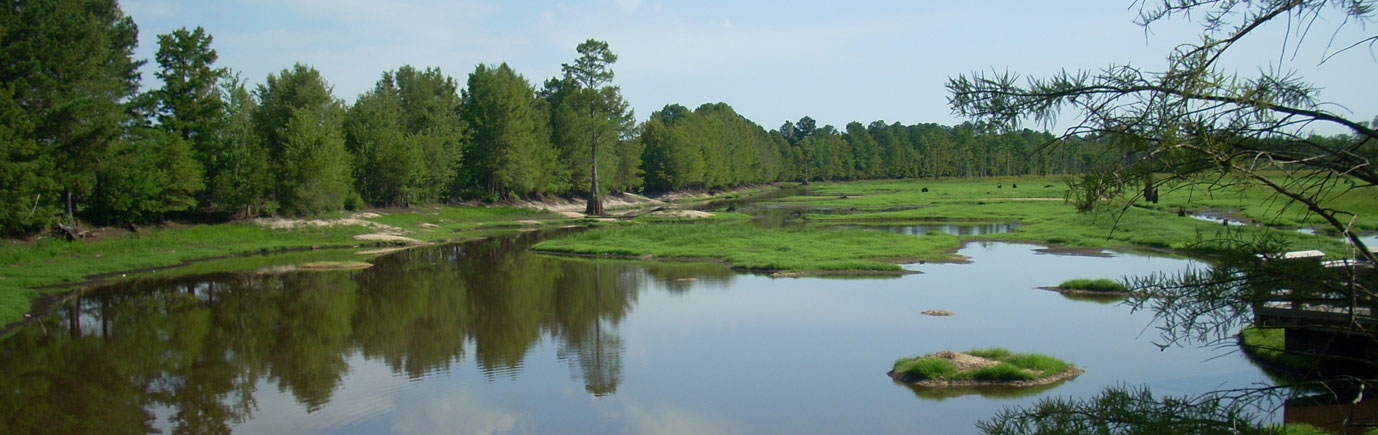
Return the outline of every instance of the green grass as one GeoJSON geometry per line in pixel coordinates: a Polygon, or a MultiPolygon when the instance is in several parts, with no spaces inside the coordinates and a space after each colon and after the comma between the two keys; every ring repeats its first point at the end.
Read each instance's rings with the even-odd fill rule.
{"type": "MultiPolygon", "coordinates": [[[[1278,208],[1248,207],[1236,195],[1221,193],[1212,196],[1182,191],[1163,193],[1163,203],[1124,208],[1122,203],[1111,204],[1097,213],[1077,214],[1072,206],[1058,199],[1063,197],[1066,187],[1059,177],[1009,178],[932,181],[928,180],[889,180],[842,183],[817,183],[808,195],[783,198],[776,201],[798,206],[821,206],[856,208],[858,212],[849,214],[809,214],[808,221],[835,224],[847,222],[879,222],[958,221],[1019,222],[1021,226],[1015,232],[974,236],[969,239],[1029,242],[1076,248],[1154,248],[1196,253],[1212,253],[1224,248],[1230,240],[1250,239],[1266,235],[1280,240],[1292,250],[1319,249],[1337,256],[1346,254],[1347,246],[1331,237],[1301,234],[1290,228],[1273,228],[1264,226],[1226,227],[1219,224],[1175,215],[1177,203],[1189,210],[1235,209],[1247,216],[1277,225],[1314,224],[1314,218],[1298,220],[1278,212],[1278,208]],[[1019,185],[1018,189],[1009,188],[1015,183],[1019,185]],[[926,186],[930,192],[920,192],[926,186]]],[[[1358,226],[1378,225],[1378,199],[1348,193],[1331,202],[1356,210],[1375,210],[1373,221],[1358,226]]],[[[1266,202],[1269,198],[1261,191],[1249,191],[1247,201],[1266,202]]]]}
{"type": "Polygon", "coordinates": [[[948,235],[912,236],[857,229],[844,230],[815,227],[762,228],[746,223],[695,222],[678,224],[652,224],[599,228],[558,239],[541,242],[534,246],[535,250],[566,253],[624,256],[652,256],[664,258],[714,259],[727,262],[737,268],[768,271],[897,271],[903,270],[896,264],[884,260],[941,260],[951,257],[951,253],[961,245],[957,237],[948,235]]]}
{"type": "Polygon", "coordinates": [[[1039,379],[1041,375],[1030,372],[1008,363],[1003,362],[998,364],[979,368],[958,374],[954,379],[963,380],[994,381],[1009,381],[1032,380],[1039,379]]]}
{"type": "Polygon", "coordinates": [[[905,379],[914,381],[931,380],[1019,381],[1034,380],[1064,372],[1071,366],[1067,363],[1049,356],[1034,353],[1024,354],[1016,354],[1004,348],[975,349],[965,353],[996,361],[996,364],[965,371],[958,371],[945,359],[933,356],[902,358],[895,361],[893,368],[894,372],[903,374],[905,379]]]}
{"type": "Polygon", "coordinates": [[[957,374],[957,369],[946,360],[941,358],[930,357],[928,358],[903,358],[895,362],[894,369],[896,372],[905,374],[911,376],[916,379],[926,380],[947,379],[957,374]]]}
{"type": "Polygon", "coordinates": [[[1285,337],[1284,330],[1279,328],[1263,328],[1250,326],[1240,332],[1240,343],[1244,350],[1255,357],[1267,363],[1291,369],[1304,370],[1314,368],[1316,363],[1315,359],[1307,356],[1285,352],[1285,337]]]}
{"type": "Polygon", "coordinates": [[[1001,360],[1009,357],[1014,354],[1006,348],[990,348],[988,349],[978,349],[965,352],[971,355],[988,359],[1001,360]]]}
{"type": "Polygon", "coordinates": [[[1102,292],[1112,293],[1113,292],[1127,292],[1128,290],[1124,285],[1114,280],[1108,279],[1071,279],[1060,284],[1059,288],[1066,290],[1078,290],[1102,292]]]}
{"type": "Polygon", "coordinates": [[[1068,368],[1068,364],[1058,359],[1045,355],[1033,353],[1025,354],[1012,355],[1001,360],[1018,368],[1037,371],[1046,374],[1053,374],[1062,372],[1068,368]]]}

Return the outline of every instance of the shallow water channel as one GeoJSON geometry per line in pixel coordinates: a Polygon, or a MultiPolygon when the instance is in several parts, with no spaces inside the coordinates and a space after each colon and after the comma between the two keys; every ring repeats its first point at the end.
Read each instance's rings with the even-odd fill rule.
{"type": "Polygon", "coordinates": [[[250,433],[509,433],[967,433],[1003,407],[1030,403],[1043,396],[1090,396],[1111,385],[1148,385],[1158,394],[1187,394],[1267,382],[1261,371],[1230,350],[1156,347],[1150,316],[1116,304],[1075,300],[1038,288],[1073,278],[1111,278],[1191,267],[1191,261],[1120,254],[1108,258],[1041,254],[1034,245],[971,243],[961,250],[971,264],[910,264],[919,274],[880,279],[777,278],[735,273],[715,264],[596,261],[531,254],[524,248],[545,235],[529,232],[517,237],[417,249],[378,258],[373,269],[343,272],[231,273],[122,283],[94,290],[53,316],[0,343],[0,426],[19,431],[127,433],[153,429],[200,432],[228,429],[250,433]],[[1034,391],[915,391],[884,376],[896,357],[994,346],[1053,355],[1087,369],[1078,379],[1034,391]],[[949,318],[918,315],[929,308],[953,311],[949,318]]]}

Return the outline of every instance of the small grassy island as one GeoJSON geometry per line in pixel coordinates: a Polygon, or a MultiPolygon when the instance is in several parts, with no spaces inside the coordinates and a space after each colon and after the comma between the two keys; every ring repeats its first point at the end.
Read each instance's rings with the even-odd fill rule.
{"type": "Polygon", "coordinates": [[[897,360],[888,375],[896,381],[919,386],[940,388],[982,386],[996,386],[1029,387],[1049,384],[1078,376],[1085,371],[1063,361],[1041,354],[1015,354],[1004,348],[971,350],[966,353],[947,351],[916,357],[908,357],[897,360]]]}
{"type": "Polygon", "coordinates": [[[1119,282],[1109,279],[1072,279],[1066,281],[1055,287],[1040,287],[1043,289],[1060,292],[1065,294],[1103,296],[1106,295],[1125,295],[1129,294],[1128,288],[1119,282]]]}

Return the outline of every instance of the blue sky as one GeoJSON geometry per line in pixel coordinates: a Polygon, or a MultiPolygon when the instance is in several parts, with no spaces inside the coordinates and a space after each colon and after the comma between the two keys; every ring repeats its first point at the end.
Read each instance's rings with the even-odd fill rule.
{"type": "MultiPolygon", "coordinates": [[[[1127,63],[1157,70],[1173,45],[1198,40],[1199,27],[1183,19],[1156,25],[1147,32],[1132,22],[1137,12],[1133,1],[997,1],[975,2],[877,1],[717,1],[596,0],[559,2],[466,0],[122,0],[122,8],[141,27],[138,57],[152,59],[158,34],[200,25],[213,35],[220,66],[235,69],[253,84],[297,62],[315,66],[334,87],[335,95],[350,102],[373,86],[383,72],[404,65],[439,67],[462,83],[478,63],[508,63],[537,86],[575,58],[575,45],[588,38],[606,40],[620,59],[614,66],[616,81],[641,120],[670,102],[692,107],[711,102],[726,102],[742,114],[769,129],[806,115],[839,127],[851,121],[954,124],[965,121],[951,114],[943,85],[948,77],[976,70],[1015,71],[1023,75],[1046,76],[1063,69],[1082,70],[1127,63]]],[[[1246,75],[1265,69],[1292,70],[1323,87],[1322,98],[1340,105],[1328,108],[1352,119],[1368,121],[1378,115],[1378,60],[1372,47],[1362,47],[1320,64],[1336,24],[1332,21],[1315,24],[1298,55],[1278,56],[1285,40],[1285,22],[1271,27],[1236,49],[1224,63],[1246,75]]],[[[1351,41],[1373,33],[1352,22],[1334,40],[1351,41]]],[[[156,86],[151,64],[145,71],[146,86],[156,86]]]]}

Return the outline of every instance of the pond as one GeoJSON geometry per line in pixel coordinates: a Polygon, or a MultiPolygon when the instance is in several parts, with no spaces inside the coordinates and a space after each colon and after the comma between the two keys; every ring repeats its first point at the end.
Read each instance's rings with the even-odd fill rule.
{"type": "Polygon", "coordinates": [[[1157,394],[1181,395],[1269,382],[1260,370],[1229,350],[1155,347],[1151,315],[1116,304],[1077,301],[1037,288],[1072,278],[1110,278],[1192,267],[1192,261],[1121,254],[1110,257],[1064,256],[1041,253],[1035,245],[972,243],[960,250],[972,263],[908,265],[923,273],[887,279],[774,278],[733,272],[715,263],[596,261],[531,254],[523,249],[546,234],[528,233],[514,237],[416,249],[378,258],[373,269],[332,272],[231,273],[127,282],[92,290],[70,306],[0,342],[0,427],[48,433],[235,430],[247,433],[376,433],[399,432],[486,433],[966,433],[1002,408],[1052,396],[1090,397],[1109,385],[1148,385],[1157,394]],[[1038,391],[917,392],[884,376],[893,361],[901,356],[998,346],[1056,356],[1087,369],[1080,378],[1038,391]],[[930,308],[955,312],[950,318],[918,315],[930,308]]]}

